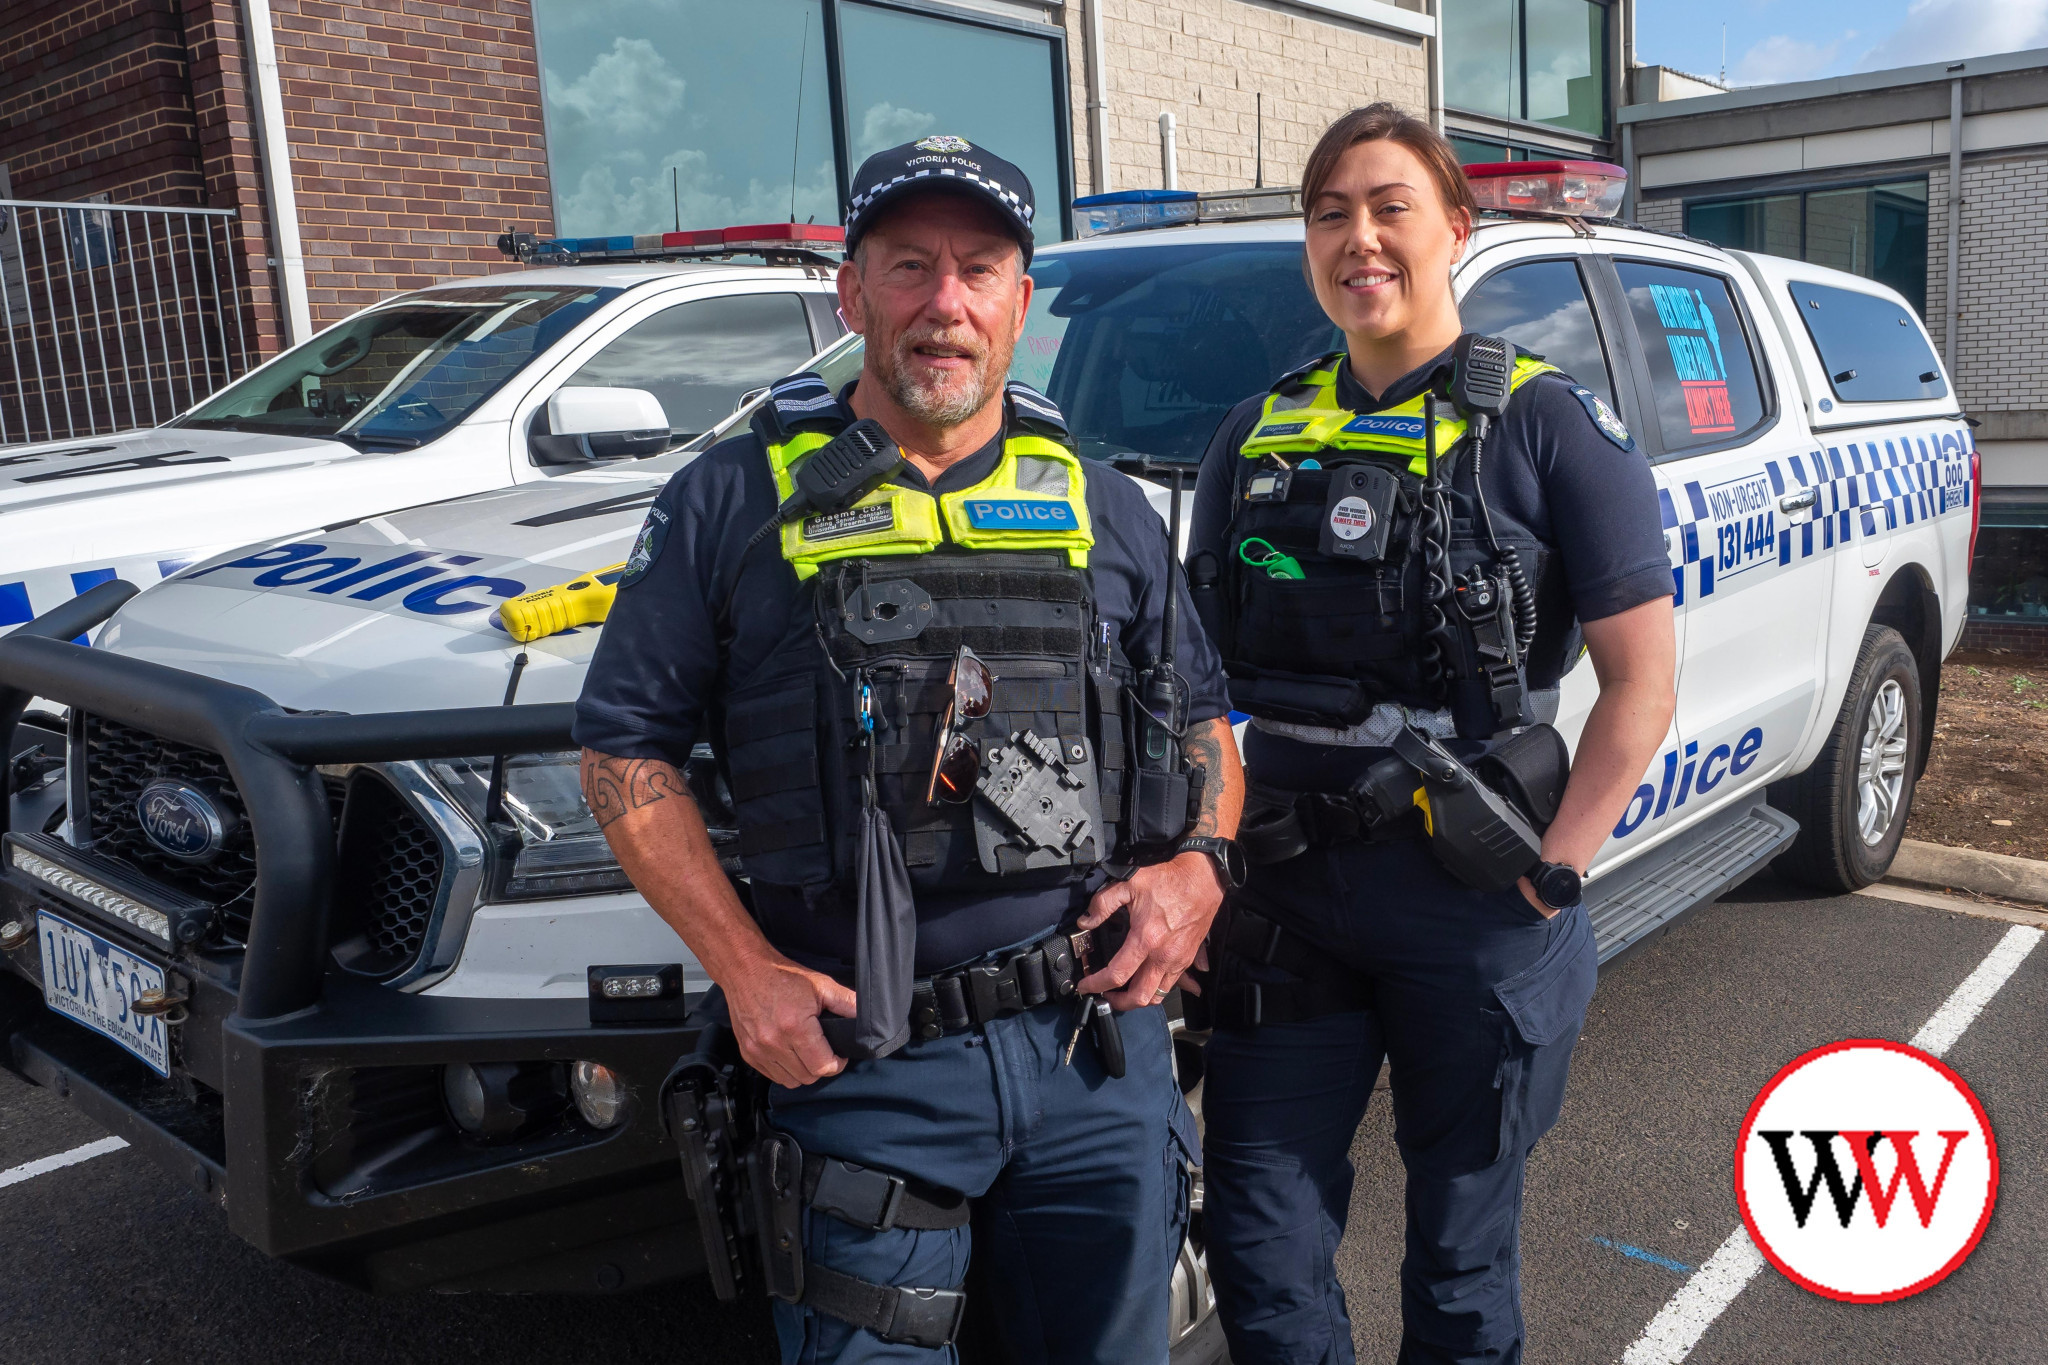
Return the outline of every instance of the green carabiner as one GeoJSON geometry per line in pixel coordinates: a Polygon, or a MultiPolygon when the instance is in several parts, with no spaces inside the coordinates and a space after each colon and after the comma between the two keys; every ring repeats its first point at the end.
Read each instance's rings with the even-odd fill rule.
{"type": "Polygon", "coordinates": [[[1263,538],[1251,537],[1240,543],[1239,556],[1244,563],[1253,567],[1264,569],[1270,578],[1284,580],[1304,580],[1306,576],[1298,560],[1283,553],[1263,538]],[[1265,554],[1260,558],[1253,558],[1249,552],[1253,546],[1263,547],[1265,554]]]}

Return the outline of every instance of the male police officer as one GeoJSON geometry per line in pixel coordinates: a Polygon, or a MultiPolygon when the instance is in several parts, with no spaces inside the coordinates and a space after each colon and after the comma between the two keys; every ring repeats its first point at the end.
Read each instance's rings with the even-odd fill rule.
{"type": "Polygon", "coordinates": [[[836,396],[813,374],[776,384],[748,434],[722,443],[675,477],[653,505],[591,669],[576,720],[588,802],[633,881],[724,990],[743,1058],[769,1079],[772,1127],[802,1145],[807,1173],[868,1169],[903,1178],[901,1210],[877,1221],[812,1194],[802,1216],[807,1291],[775,1309],[785,1360],[925,1360],[940,1354],[930,1329],[898,1331],[900,1306],[950,1300],[968,1265],[962,1194],[981,1202],[999,1319],[1020,1360],[1162,1362],[1190,1136],[1159,1003],[1191,961],[1219,903],[1241,789],[1217,659],[1183,607],[1179,660],[1193,697],[1185,747],[1207,779],[1189,843],[1104,886],[1102,867],[1131,852],[1118,837],[1127,755],[1120,709],[1135,669],[1157,656],[1171,579],[1164,529],[1134,482],[1076,458],[1060,414],[1042,394],[1003,381],[1031,299],[1032,190],[1015,166],[950,135],[878,152],[857,173],[838,283],[844,318],[867,339],[862,377],[836,396]],[[819,1016],[855,1016],[856,921],[869,912],[855,830],[871,836],[881,815],[903,858],[883,871],[915,899],[915,996],[895,1038],[835,1055],[819,1016]],[[751,907],[725,879],[680,773],[701,721],[731,780],[751,907]],[[1063,929],[1088,928],[1127,910],[1128,939],[1085,979],[1063,929]],[[888,466],[892,441],[905,458],[880,485],[860,481],[874,459],[888,466]]]}

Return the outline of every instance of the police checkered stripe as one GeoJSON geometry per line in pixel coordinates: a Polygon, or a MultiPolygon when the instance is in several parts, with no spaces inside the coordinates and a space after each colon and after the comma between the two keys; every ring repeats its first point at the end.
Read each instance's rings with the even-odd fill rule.
{"type": "Polygon", "coordinates": [[[857,216],[879,197],[896,186],[908,181],[938,175],[974,181],[992,191],[1027,223],[1033,218],[1034,208],[1023,203],[1021,196],[990,177],[952,167],[921,169],[896,176],[852,197],[849,216],[857,216]]]}
{"type": "MultiPolygon", "coordinates": [[[[1764,462],[1760,472],[1769,479],[1774,499],[1811,486],[1818,493],[1812,519],[1798,526],[1779,528],[1776,563],[1784,565],[1852,542],[1969,508],[1971,491],[1967,480],[1952,490],[1943,482],[1943,465],[1964,438],[1952,432],[1927,435],[1878,436],[1764,462]]],[[[1688,480],[1677,491],[1683,507],[1668,489],[1659,492],[1664,528],[1681,538],[1685,564],[1673,569],[1676,601],[1683,605],[1689,590],[1704,598],[1716,591],[1715,557],[1711,544],[1701,544],[1714,521],[1701,482],[1688,480]]]]}

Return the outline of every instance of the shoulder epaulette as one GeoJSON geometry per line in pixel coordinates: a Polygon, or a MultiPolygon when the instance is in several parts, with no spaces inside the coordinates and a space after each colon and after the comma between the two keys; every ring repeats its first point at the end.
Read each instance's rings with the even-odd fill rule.
{"type": "Polygon", "coordinates": [[[836,431],[848,424],[848,419],[837,397],[820,376],[812,372],[800,372],[777,381],[769,387],[768,395],[755,411],[752,421],[755,430],[767,444],[776,444],[804,431],[836,431]]]}
{"type": "Polygon", "coordinates": [[[1018,381],[1013,380],[1006,383],[1005,392],[1015,419],[1019,424],[1039,434],[1051,437],[1063,443],[1071,444],[1071,436],[1064,416],[1053,401],[1035,389],[1018,381]]]}
{"type": "Polygon", "coordinates": [[[1332,351],[1280,376],[1272,385],[1270,393],[1282,394],[1301,387],[1309,375],[1332,365],[1343,355],[1343,351],[1332,351]]]}

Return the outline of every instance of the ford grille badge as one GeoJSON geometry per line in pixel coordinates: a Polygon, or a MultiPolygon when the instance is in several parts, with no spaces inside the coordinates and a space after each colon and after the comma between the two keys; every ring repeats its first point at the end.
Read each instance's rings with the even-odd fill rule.
{"type": "Polygon", "coordinates": [[[158,780],[145,787],[135,802],[140,829],[153,845],[175,858],[191,862],[206,862],[217,856],[237,821],[232,813],[224,809],[217,797],[198,787],[176,780],[158,780]]]}

